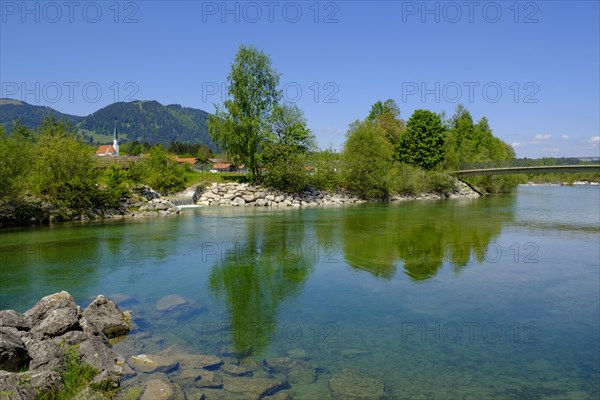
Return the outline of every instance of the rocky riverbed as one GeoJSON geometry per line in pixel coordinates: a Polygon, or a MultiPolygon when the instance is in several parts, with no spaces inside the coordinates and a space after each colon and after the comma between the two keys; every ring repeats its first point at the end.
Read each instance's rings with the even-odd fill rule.
{"type": "MultiPolygon", "coordinates": [[[[76,349],[79,362],[92,365],[98,371],[91,382],[112,390],[115,399],[166,400],[211,400],[215,399],[288,400],[294,398],[296,386],[303,388],[327,388],[330,399],[367,400],[386,399],[385,383],[379,378],[349,368],[333,372],[319,366],[301,349],[292,350],[282,355],[260,359],[237,356],[225,349],[215,354],[193,352],[183,344],[167,345],[162,339],[154,338],[151,332],[141,331],[130,312],[124,312],[112,301],[103,296],[97,296],[85,309],[81,309],[70,294],[63,291],[43,298],[32,308],[23,314],[10,310],[0,310],[0,398],[10,400],[32,399],[41,393],[60,389],[63,385],[61,377],[66,367],[68,348],[76,349]]],[[[171,314],[197,312],[201,307],[192,300],[174,294],[161,298],[154,306],[156,312],[171,314]]],[[[91,385],[81,390],[74,398],[101,400],[108,397],[95,386],[91,385]]],[[[340,358],[364,353],[354,349],[340,353],[340,358]]]]}
{"type": "MultiPolygon", "coordinates": [[[[344,192],[332,193],[313,189],[309,189],[297,194],[291,194],[260,186],[254,186],[243,183],[232,183],[218,184],[214,183],[210,186],[205,188],[199,187],[193,197],[195,204],[206,206],[246,206],[269,207],[301,207],[324,206],[365,203],[366,201],[357,197],[344,192]]],[[[393,195],[389,201],[401,201],[425,199],[470,198],[479,197],[479,194],[474,191],[462,182],[457,181],[455,190],[448,194],[428,193],[412,196],[393,195]]]]}

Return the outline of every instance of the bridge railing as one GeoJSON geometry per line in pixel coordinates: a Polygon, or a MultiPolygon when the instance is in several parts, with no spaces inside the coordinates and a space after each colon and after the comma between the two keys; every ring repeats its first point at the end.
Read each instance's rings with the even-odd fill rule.
{"type": "Polygon", "coordinates": [[[600,164],[600,157],[566,157],[562,158],[524,159],[485,162],[463,163],[459,164],[459,170],[465,171],[468,170],[484,169],[499,168],[523,167],[544,166],[578,165],[596,165],[600,164]]]}

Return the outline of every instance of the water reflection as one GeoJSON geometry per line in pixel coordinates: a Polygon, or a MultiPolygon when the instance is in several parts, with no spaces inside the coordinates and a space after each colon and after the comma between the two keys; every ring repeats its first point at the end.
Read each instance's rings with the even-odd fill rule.
{"type": "Polygon", "coordinates": [[[221,250],[221,261],[211,269],[209,280],[209,287],[212,293],[226,302],[227,311],[230,323],[230,334],[236,354],[246,354],[260,352],[268,344],[277,320],[278,311],[282,302],[300,292],[303,285],[314,267],[314,263],[301,252],[304,247],[306,231],[303,223],[293,215],[281,215],[267,219],[261,218],[249,218],[245,228],[245,234],[241,240],[231,243],[221,243],[226,248],[221,250]]]}
{"type": "MultiPolygon", "coordinates": [[[[449,262],[457,273],[471,261],[482,263],[486,256],[492,257],[497,246],[493,241],[501,232],[503,226],[513,220],[512,197],[496,197],[464,202],[441,202],[422,204],[408,204],[357,209],[341,214],[341,218],[329,227],[341,238],[344,257],[347,263],[354,268],[368,272],[377,277],[389,280],[395,275],[398,261],[403,262],[404,272],[415,281],[433,278],[445,262],[449,262]]],[[[325,230],[321,228],[317,232],[322,236],[325,230]]],[[[335,237],[334,233],[323,237],[335,237]]]]}

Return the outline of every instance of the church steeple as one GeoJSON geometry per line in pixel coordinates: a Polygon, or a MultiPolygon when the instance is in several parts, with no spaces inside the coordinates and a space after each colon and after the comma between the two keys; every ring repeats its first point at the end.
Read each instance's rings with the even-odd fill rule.
{"type": "Polygon", "coordinates": [[[114,123],[113,142],[113,147],[115,151],[117,156],[119,155],[118,134],[117,136],[117,122],[115,119],[114,123]]]}

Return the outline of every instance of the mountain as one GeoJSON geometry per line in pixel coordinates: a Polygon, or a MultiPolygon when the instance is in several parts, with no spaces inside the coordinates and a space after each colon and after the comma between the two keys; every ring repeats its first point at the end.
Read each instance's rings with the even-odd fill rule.
{"type": "Polygon", "coordinates": [[[7,129],[11,127],[13,122],[18,118],[30,129],[36,129],[41,123],[45,117],[52,116],[59,120],[69,121],[74,124],[79,123],[83,118],[83,117],[61,113],[49,107],[32,105],[18,100],[8,99],[0,99],[0,124],[6,124],[7,129]]]}
{"type": "Polygon", "coordinates": [[[0,99],[0,124],[5,124],[8,129],[18,117],[31,129],[37,129],[44,118],[49,115],[73,123],[88,142],[93,143],[109,143],[112,139],[115,119],[117,123],[117,128],[120,142],[136,140],[141,143],[160,144],[167,146],[173,141],[194,144],[206,143],[213,151],[217,148],[208,132],[208,119],[210,114],[202,110],[174,105],[165,106],[156,101],[138,101],[113,103],[87,116],[83,117],[60,113],[52,108],[32,105],[20,101],[7,99],[0,99]]]}

